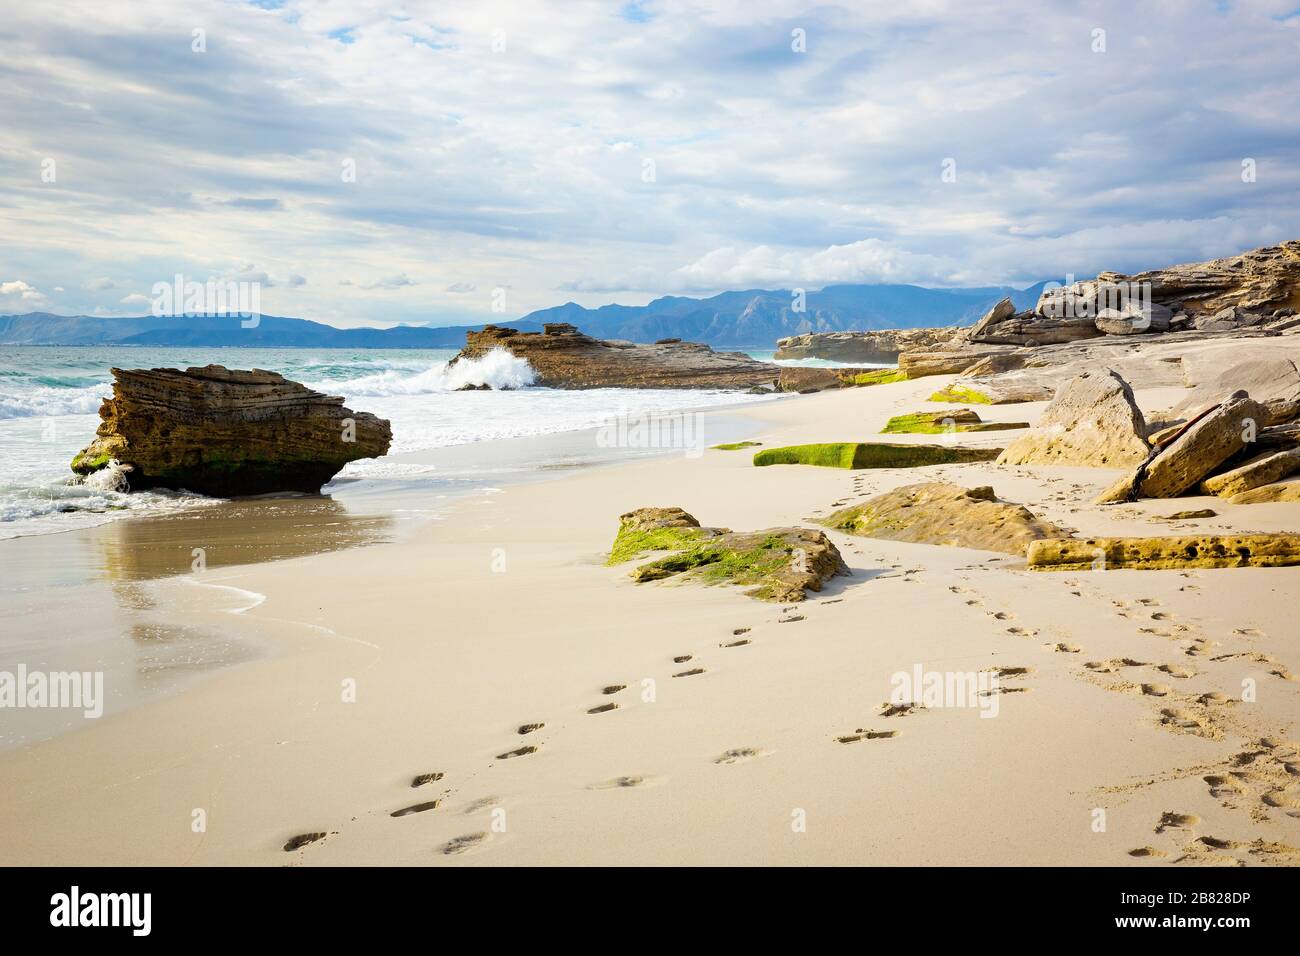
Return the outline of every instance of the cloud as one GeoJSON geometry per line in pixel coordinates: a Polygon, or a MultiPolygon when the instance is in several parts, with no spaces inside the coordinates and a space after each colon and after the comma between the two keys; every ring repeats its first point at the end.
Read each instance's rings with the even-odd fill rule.
{"type": "Polygon", "coordinates": [[[13,280],[9,281],[0,281],[0,298],[15,298],[25,304],[40,304],[47,301],[47,297],[32,285],[22,280],[13,280]]]}
{"type": "Polygon", "coordinates": [[[148,305],[152,303],[152,298],[141,293],[131,293],[119,300],[121,304],[130,306],[141,305],[148,305]]]}
{"type": "Polygon", "coordinates": [[[298,288],[306,285],[307,281],[306,278],[298,274],[291,274],[287,280],[287,284],[289,287],[298,288]]]}
{"type": "Polygon", "coordinates": [[[563,291],[585,303],[742,286],[874,281],[985,285],[1191,261],[1300,236],[1300,75],[1293,67],[1298,33],[1293,4],[1097,0],[1083,8],[1034,0],[1003,0],[996,22],[966,0],[889,4],[779,0],[664,0],[660,2],[447,4],[424,0],[226,3],[221,0],[68,0],[58,5],[11,5],[0,43],[6,94],[0,101],[0,192],[6,203],[0,262],[36,288],[67,287],[59,306],[92,311],[108,291],[148,287],[161,277],[227,274],[228,263],[257,262],[233,276],[265,285],[264,305],[345,324],[490,316],[490,299],[449,293],[510,286],[512,312],[550,306],[563,291]],[[317,266],[370,280],[294,280],[317,266]],[[192,24],[208,25],[208,52],[190,52],[192,24]],[[40,182],[40,158],[57,160],[58,182],[40,182]],[[431,273],[458,277],[451,285],[409,279],[431,273]],[[1106,52],[1093,53],[1093,29],[1106,28],[1106,52]],[[807,36],[805,53],[791,46],[793,29],[807,36]],[[1245,158],[1255,161],[1255,181],[1241,178],[1245,158]]]}

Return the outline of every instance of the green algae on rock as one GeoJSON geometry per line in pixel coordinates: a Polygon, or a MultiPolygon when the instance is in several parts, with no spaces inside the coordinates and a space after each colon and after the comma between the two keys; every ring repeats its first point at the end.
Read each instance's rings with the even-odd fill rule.
{"type": "Polygon", "coordinates": [[[763,443],[752,441],[739,441],[741,442],[726,443],[710,446],[712,450],[722,450],[727,451],[740,450],[746,448],[759,446],[763,443]]]}
{"type": "Polygon", "coordinates": [[[971,409],[962,408],[950,411],[941,410],[920,412],[891,417],[882,430],[881,434],[941,434],[957,432],[975,432],[1008,430],[1028,428],[1030,424],[1021,422],[985,422],[971,409]]]}
{"type": "Polygon", "coordinates": [[[904,486],[835,512],[820,522],[825,526],[855,535],[899,541],[1004,552],[1023,555],[1030,542],[1045,538],[1068,537],[1068,532],[1036,516],[1024,506],[998,500],[990,486],[969,489],[946,482],[931,482],[904,486]]]}
{"type": "Polygon", "coordinates": [[[995,404],[990,396],[971,388],[959,386],[954,384],[935,392],[929,397],[927,401],[961,404],[995,404]]]}
{"type": "Polygon", "coordinates": [[[994,461],[1002,450],[998,448],[990,449],[943,445],[869,442],[843,442],[790,446],[765,450],[754,454],[754,465],[802,464],[850,469],[919,467],[928,465],[994,461]]]}
{"type": "Polygon", "coordinates": [[[629,575],[638,583],[673,577],[709,585],[727,583],[751,587],[745,594],[766,601],[785,602],[803,601],[807,590],[820,591],[826,579],[850,573],[839,552],[822,531],[794,527],[776,528],[753,532],[733,532],[728,529],[700,527],[698,521],[680,508],[644,508],[621,515],[619,529],[607,563],[619,564],[652,550],[669,550],[673,554],[635,567],[629,575]]]}

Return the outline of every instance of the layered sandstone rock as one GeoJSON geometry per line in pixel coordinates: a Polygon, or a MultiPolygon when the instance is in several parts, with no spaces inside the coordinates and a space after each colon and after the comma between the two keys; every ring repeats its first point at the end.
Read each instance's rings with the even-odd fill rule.
{"type": "Polygon", "coordinates": [[[826,526],[852,534],[899,541],[1023,554],[1030,542],[1044,538],[1068,537],[1068,532],[1036,516],[1023,506],[998,500],[991,487],[968,489],[943,481],[904,486],[874,497],[860,504],[837,511],[821,522],[826,526]]]}
{"type": "Polygon", "coordinates": [[[1300,448],[1291,448],[1286,450],[1267,453],[1257,456],[1239,467],[1210,477],[1201,482],[1200,489],[1203,493],[1229,498],[1278,481],[1300,470],[1300,448]]]}
{"type": "Polygon", "coordinates": [[[1079,539],[1047,538],[1030,543],[1027,555],[1029,568],[1036,570],[1140,569],[1149,570],[1194,568],[1269,567],[1300,565],[1300,534],[1259,534],[1255,535],[1207,535],[1172,537],[1091,538],[1079,539]]]}
{"type": "Polygon", "coordinates": [[[1149,453],[1145,421],[1128,384],[1109,368],[1084,373],[1061,388],[1030,433],[1013,441],[997,460],[999,464],[1050,464],[1098,467],[1134,467],[1145,461],[1149,453]]]}
{"type": "Polygon", "coordinates": [[[898,367],[911,379],[935,375],[960,374],[983,360],[996,360],[1008,355],[1014,350],[1008,347],[990,346],[967,346],[963,348],[905,352],[899,356],[898,367]]]}
{"type": "Polygon", "coordinates": [[[778,368],[738,352],[716,352],[704,344],[669,341],[648,345],[594,339],[567,323],[547,323],[541,333],[520,332],[511,328],[489,325],[479,332],[467,332],[467,344],[453,361],[481,357],[498,348],[530,362],[538,385],[555,388],[578,389],[605,387],[750,389],[775,387],[778,368]]]}
{"type": "Polygon", "coordinates": [[[1181,264],[1128,276],[1115,273],[1101,273],[1097,280],[1106,282],[1151,283],[1153,302],[1179,306],[1179,310],[1194,314],[1214,315],[1228,308],[1238,308],[1247,313],[1270,313],[1288,308],[1300,310],[1300,239],[1257,249],[1234,256],[1199,263],[1181,264]]]}
{"type": "Polygon", "coordinates": [[[839,552],[823,532],[797,527],[781,527],[752,532],[734,532],[725,528],[703,528],[693,516],[679,508],[643,508],[621,515],[619,529],[607,563],[614,566],[659,550],[671,552],[668,556],[638,565],[629,575],[638,583],[672,578],[707,584],[729,583],[749,587],[745,594],[759,599],[784,603],[803,601],[807,591],[820,591],[827,579],[851,573],[839,552]]]}
{"type": "Polygon", "coordinates": [[[835,361],[879,364],[884,363],[894,364],[902,352],[947,348],[964,342],[968,330],[958,327],[946,327],[852,332],[810,333],[783,338],[777,341],[776,359],[792,359],[815,358],[835,361]]]}
{"type": "Polygon", "coordinates": [[[1215,353],[1216,363],[1201,358],[1195,370],[1200,380],[1180,403],[1167,414],[1171,420],[1187,419],[1199,414],[1207,408],[1221,403],[1238,390],[1244,390],[1267,409],[1267,425],[1285,423],[1300,416],[1300,372],[1292,359],[1284,355],[1251,358],[1245,361],[1233,361],[1231,350],[1215,353]]]}
{"type": "Polygon", "coordinates": [[[130,485],[137,490],[158,487],[182,489],[220,498],[285,491],[316,492],[349,461],[386,455],[392,438],[389,422],[366,412],[353,412],[343,406],[343,398],[319,393],[274,372],[260,370],[242,371],[213,365],[186,369],[114,370],[113,397],[102,403],[96,439],[73,459],[72,471],[88,476],[114,460],[131,466],[130,485]]]}

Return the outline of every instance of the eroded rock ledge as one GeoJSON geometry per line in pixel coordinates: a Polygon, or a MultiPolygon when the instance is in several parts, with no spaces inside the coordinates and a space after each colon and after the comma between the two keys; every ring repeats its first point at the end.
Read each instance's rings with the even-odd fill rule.
{"type": "Polygon", "coordinates": [[[342,397],[325,395],[268,370],[231,370],[217,364],[183,370],[163,368],[126,370],[114,368],[113,397],[102,402],[96,439],[73,459],[72,471],[85,476],[115,460],[131,466],[130,485],[135,491],[158,487],[181,489],[221,498],[289,491],[315,493],[349,461],[385,455],[391,442],[390,423],[371,414],[346,409],[342,397]]]}

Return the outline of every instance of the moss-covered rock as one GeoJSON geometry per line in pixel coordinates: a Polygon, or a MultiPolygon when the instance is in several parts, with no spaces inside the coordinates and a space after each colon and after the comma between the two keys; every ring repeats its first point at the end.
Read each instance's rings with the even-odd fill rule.
{"type": "Polygon", "coordinates": [[[988,461],[995,459],[1002,450],[941,445],[869,442],[845,442],[791,446],[765,450],[754,454],[754,465],[759,466],[786,464],[802,464],[853,469],[872,468],[901,468],[931,465],[988,461]]]}
{"type": "Polygon", "coordinates": [[[976,432],[1020,429],[1029,427],[1028,423],[983,422],[974,410],[963,408],[950,411],[927,411],[892,417],[882,430],[881,434],[941,434],[957,432],[976,432]]]}
{"type": "Polygon", "coordinates": [[[907,372],[898,368],[885,368],[856,374],[849,380],[853,386],[867,386],[883,384],[889,384],[908,380],[907,372]]]}
{"type": "Polygon", "coordinates": [[[745,449],[746,448],[759,446],[763,443],[752,441],[739,441],[741,442],[726,443],[710,446],[714,450],[720,450],[729,451],[745,449]]]}
{"type": "Polygon", "coordinates": [[[752,587],[745,594],[763,600],[782,602],[803,601],[806,590],[819,591],[828,578],[849,572],[840,554],[823,532],[800,528],[778,528],[742,533],[719,528],[701,528],[692,516],[678,508],[659,509],[647,508],[624,514],[607,563],[617,565],[653,550],[670,550],[673,554],[635,567],[629,575],[639,583],[672,577],[708,585],[726,583],[752,587]]]}
{"type": "Polygon", "coordinates": [[[1255,534],[1251,535],[1213,535],[1150,537],[1067,539],[1052,538],[1032,542],[1028,549],[1028,566],[1035,570],[1142,569],[1146,570],[1198,568],[1271,567],[1300,565],[1300,534],[1255,534]]]}
{"type": "Polygon", "coordinates": [[[1068,533],[1052,523],[1040,519],[1023,506],[998,500],[990,486],[968,489],[952,483],[932,482],[904,486],[833,513],[820,523],[854,535],[900,541],[1023,554],[1031,541],[1051,537],[1067,537],[1068,533]]]}
{"type": "Polygon", "coordinates": [[[959,386],[954,384],[933,393],[928,399],[930,401],[963,404],[993,404],[993,399],[988,395],[969,387],[959,386]]]}

